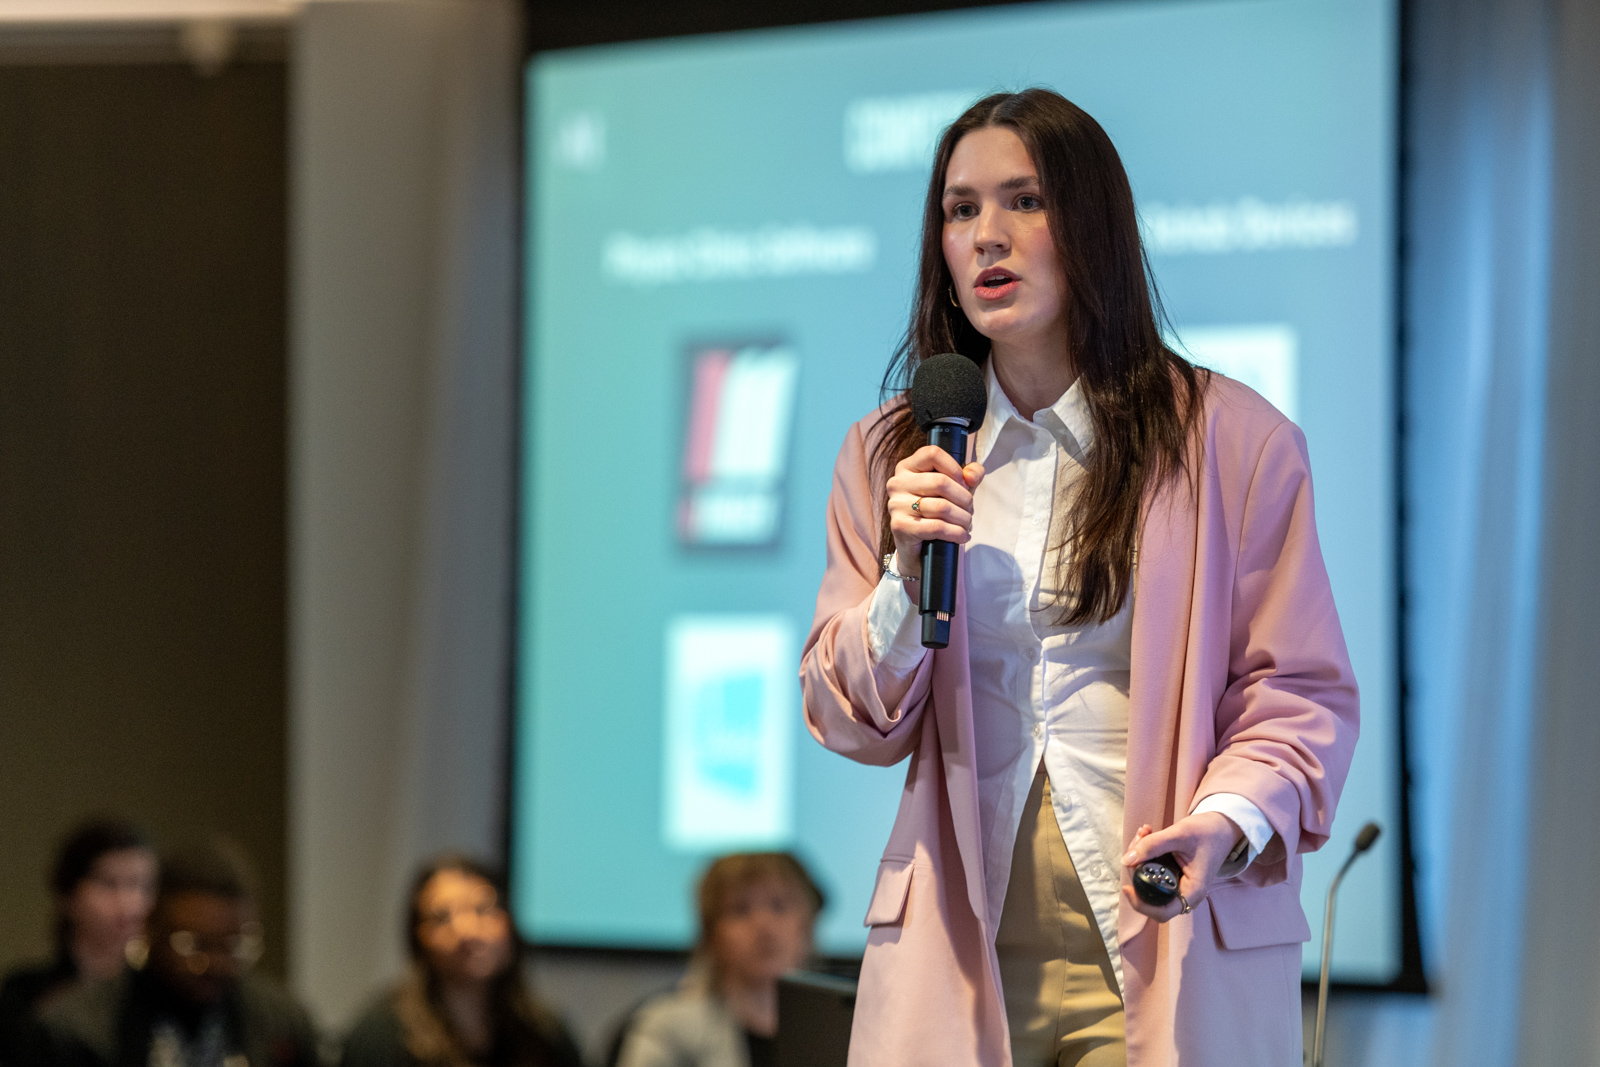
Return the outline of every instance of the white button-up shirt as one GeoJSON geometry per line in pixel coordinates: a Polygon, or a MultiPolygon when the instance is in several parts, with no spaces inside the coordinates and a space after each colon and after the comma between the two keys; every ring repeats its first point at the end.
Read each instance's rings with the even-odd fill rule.
{"type": "MultiPolygon", "coordinates": [[[[974,441],[974,457],[987,471],[974,496],[972,537],[963,552],[981,830],[991,932],[998,930],[1021,813],[1041,760],[1049,777],[1056,821],[1092,908],[1120,986],[1122,973],[1117,934],[1123,827],[1133,595],[1107,623],[1062,627],[1055,554],[1049,548],[1063,539],[1055,504],[1063,489],[1082,476],[1094,431],[1085,399],[1076,383],[1050,407],[1022,418],[999,384],[990,361],[986,368],[989,408],[974,441]]],[[[900,676],[910,673],[928,652],[920,645],[920,619],[902,583],[885,574],[869,609],[869,644],[878,666],[900,676]]],[[[1249,844],[1247,864],[1271,839],[1271,827],[1257,806],[1238,794],[1214,794],[1194,809],[1221,811],[1242,829],[1249,844]]]]}

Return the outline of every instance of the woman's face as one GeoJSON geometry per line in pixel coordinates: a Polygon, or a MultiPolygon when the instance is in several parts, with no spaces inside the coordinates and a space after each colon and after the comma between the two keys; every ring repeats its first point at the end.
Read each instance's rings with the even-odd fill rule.
{"type": "Polygon", "coordinates": [[[1065,329],[1066,281],[1047,220],[1036,169],[1021,139],[1008,127],[988,127],[965,134],[955,146],[948,165],[943,196],[943,250],[959,304],[976,330],[998,344],[1009,345],[1054,341],[1065,329]]]}
{"type": "Polygon", "coordinates": [[[154,855],[146,849],[133,848],[109,852],[101,856],[63,902],[63,909],[72,929],[74,940],[104,949],[122,946],[142,933],[153,903],[156,863],[154,855]]]}
{"type": "Polygon", "coordinates": [[[712,949],[720,971],[728,977],[747,984],[771,982],[804,962],[811,949],[813,914],[804,895],[799,888],[778,877],[769,877],[752,882],[735,892],[712,930],[712,949]]]}
{"type": "Polygon", "coordinates": [[[428,967],[444,982],[482,982],[494,978],[509,966],[513,958],[510,919],[490,882],[463,871],[444,870],[431,877],[421,890],[418,903],[418,935],[428,967]]]}

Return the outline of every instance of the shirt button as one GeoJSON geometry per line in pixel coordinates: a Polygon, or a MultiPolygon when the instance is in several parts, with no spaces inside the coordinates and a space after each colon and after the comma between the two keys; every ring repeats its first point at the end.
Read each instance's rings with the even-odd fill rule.
{"type": "Polygon", "coordinates": [[[1032,730],[1033,736],[1037,738],[1041,737],[1043,733],[1043,728],[1041,724],[1035,724],[1032,730]]]}
{"type": "Polygon", "coordinates": [[[1039,525],[1041,520],[1039,516],[1034,516],[1031,521],[1034,526],[1039,525]]]}

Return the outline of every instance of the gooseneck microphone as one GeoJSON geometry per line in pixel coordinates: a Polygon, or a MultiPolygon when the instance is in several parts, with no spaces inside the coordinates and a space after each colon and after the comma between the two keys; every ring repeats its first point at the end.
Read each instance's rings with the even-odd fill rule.
{"type": "Polygon", "coordinates": [[[1382,828],[1375,822],[1369,822],[1359,831],[1350,854],[1332,881],[1327,894],[1317,1010],[1311,1063],[1313,1067],[1322,1067],[1323,1061],[1326,1015],[1334,918],[1335,896],[1344,876],[1354,862],[1373,845],[1380,835],[1382,828]]]}
{"type": "MultiPolygon", "coordinates": [[[[929,443],[943,449],[964,466],[970,433],[982,423],[987,403],[987,392],[982,372],[972,359],[956,353],[944,353],[922,360],[914,375],[910,393],[911,410],[919,426],[928,433],[929,443]]],[[[959,546],[951,542],[932,540],[922,542],[920,610],[922,621],[922,646],[941,650],[949,645],[950,620],[955,610],[959,554],[959,546]]]]}

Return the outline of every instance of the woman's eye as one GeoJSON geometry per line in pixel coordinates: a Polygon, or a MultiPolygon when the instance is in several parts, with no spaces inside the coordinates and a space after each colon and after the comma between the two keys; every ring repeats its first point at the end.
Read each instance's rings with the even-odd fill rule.
{"type": "Polygon", "coordinates": [[[1039,197],[1032,195],[1023,195],[1017,199],[1016,204],[1019,210],[1026,211],[1034,211],[1042,208],[1042,203],[1039,197]]]}
{"type": "Polygon", "coordinates": [[[969,203],[960,203],[951,208],[951,214],[952,218],[960,220],[970,219],[976,215],[976,210],[975,206],[969,203]]]}

